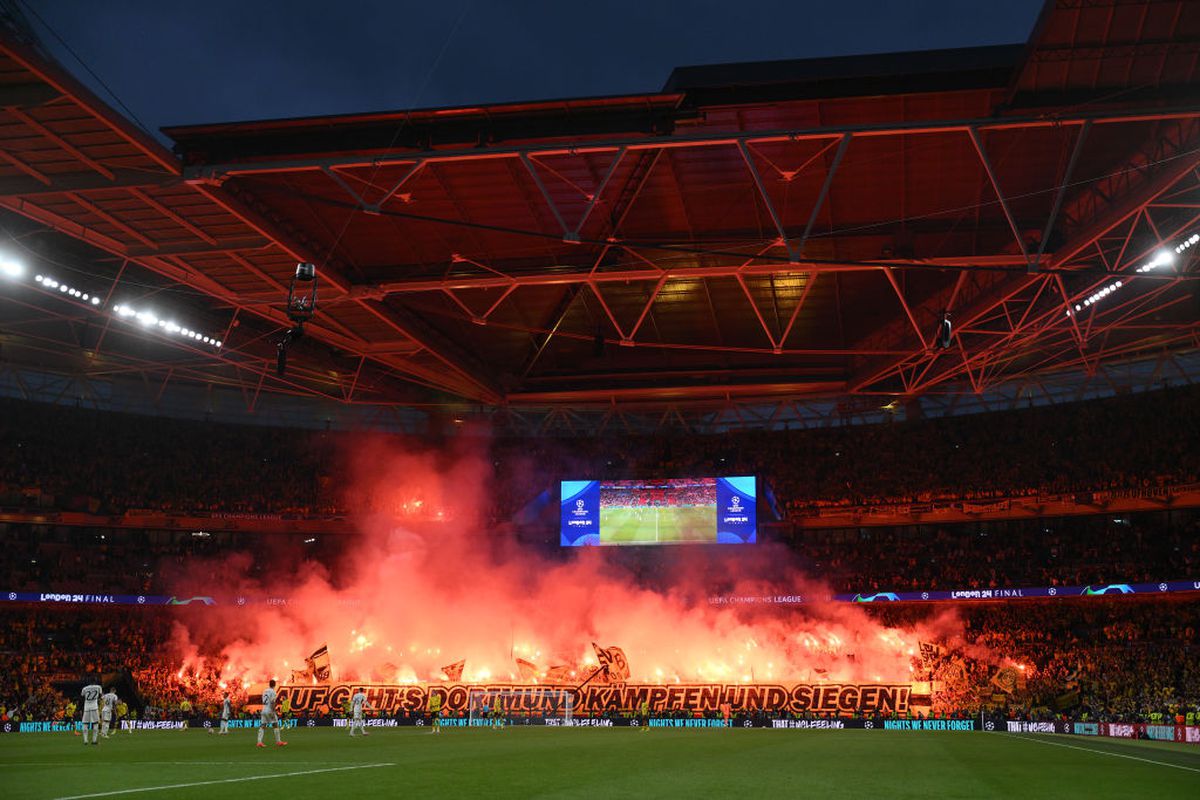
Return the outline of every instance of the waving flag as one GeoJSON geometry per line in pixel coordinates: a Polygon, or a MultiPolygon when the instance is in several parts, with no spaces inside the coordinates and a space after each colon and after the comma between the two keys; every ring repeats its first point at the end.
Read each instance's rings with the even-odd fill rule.
{"type": "Polygon", "coordinates": [[[525,681],[530,681],[537,677],[538,673],[538,668],[533,662],[520,658],[516,658],[515,661],[518,667],[520,680],[525,681]]]}
{"type": "Polygon", "coordinates": [[[464,659],[442,667],[442,671],[450,682],[457,682],[461,679],[465,664],[465,659],[464,659]]]}
{"type": "Polygon", "coordinates": [[[943,653],[943,648],[939,645],[935,643],[925,642],[919,642],[919,651],[923,660],[930,661],[936,660],[942,657],[943,653]]]}
{"type": "Polygon", "coordinates": [[[991,683],[1007,694],[1012,694],[1016,692],[1018,688],[1019,673],[1015,668],[1011,666],[1000,668],[997,672],[991,679],[991,683]]]}
{"type": "Polygon", "coordinates": [[[316,650],[305,660],[310,672],[317,681],[323,683],[329,682],[331,678],[331,666],[330,657],[327,649],[327,645],[324,644],[316,650]]]}
{"type": "Polygon", "coordinates": [[[548,668],[545,675],[546,681],[550,683],[565,683],[575,678],[575,672],[569,665],[555,665],[548,668]]]}
{"type": "Polygon", "coordinates": [[[594,641],[592,644],[601,669],[604,673],[608,683],[623,683],[630,677],[630,671],[626,657],[622,649],[618,647],[600,648],[594,641]]]}

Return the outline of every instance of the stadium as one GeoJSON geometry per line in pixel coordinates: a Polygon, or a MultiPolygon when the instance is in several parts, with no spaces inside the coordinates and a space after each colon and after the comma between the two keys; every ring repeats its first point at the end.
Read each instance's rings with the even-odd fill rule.
{"type": "Polygon", "coordinates": [[[149,132],[93,72],[68,68],[33,3],[3,0],[0,22],[0,760],[6,799],[414,793],[437,797],[717,797],[735,793],[862,797],[1196,797],[1200,782],[1200,54],[1200,4],[1178,0],[1047,0],[1021,43],[882,53],[676,67],[657,91],[175,126],[149,132]]]}

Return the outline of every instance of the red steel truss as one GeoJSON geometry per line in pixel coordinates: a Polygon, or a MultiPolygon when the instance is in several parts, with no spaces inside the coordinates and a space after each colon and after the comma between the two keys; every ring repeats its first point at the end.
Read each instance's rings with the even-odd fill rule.
{"type": "Polygon", "coordinates": [[[254,391],[306,391],[352,403],[364,367],[456,399],[502,408],[647,408],[678,409],[859,395],[908,399],[964,384],[977,396],[1002,383],[1080,367],[1089,375],[1115,361],[1197,346],[1196,275],[1189,250],[1165,271],[1135,272],[1150,255],[1200,228],[1200,106],[1194,103],[1200,20],[1186,3],[1049,3],[1027,49],[961,51],[946,57],[957,65],[929,76],[896,60],[889,92],[842,87],[835,96],[809,78],[771,84],[772,96],[686,85],[642,96],[173,129],[183,162],[107,108],[30,46],[12,40],[0,44],[5,80],[0,86],[0,205],[203,294],[235,315],[270,327],[287,324],[281,303],[296,260],[315,261],[327,289],[310,336],[358,364],[342,390],[274,377],[264,355],[237,371],[254,391]],[[1098,288],[1120,279],[1126,288],[1083,313],[1066,313],[1098,288]],[[948,311],[956,334],[950,349],[935,347],[934,329],[948,311]]]}

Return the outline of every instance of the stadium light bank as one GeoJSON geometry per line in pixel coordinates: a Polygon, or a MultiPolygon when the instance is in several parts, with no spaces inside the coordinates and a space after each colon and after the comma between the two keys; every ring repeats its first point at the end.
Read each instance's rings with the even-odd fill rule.
{"type": "MultiPolygon", "coordinates": [[[[187,339],[219,349],[223,347],[222,340],[179,324],[172,320],[160,318],[155,312],[147,309],[137,309],[127,304],[117,304],[108,309],[114,317],[124,321],[141,323],[146,329],[155,329],[158,333],[187,339]]],[[[60,296],[64,299],[85,305],[98,312],[103,312],[101,297],[60,281],[49,275],[37,274],[33,281],[50,294],[60,296]]],[[[20,262],[0,256],[0,275],[15,280],[22,278],[26,270],[20,262]]]]}
{"type": "MultiPolygon", "coordinates": [[[[1195,233],[1175,246],[1172,251],[1166,249],[1158,250],[1151,259],[1137,268],[1134,273],[1143,274],[1152,272],[1162,267],[1168,266],[1175,261],[1175,257],[1200,242],[1200,233],[1195,233]]],[[[1119,280],[1099,289],[1087,298],[1074,305],[1073,309],[1067,309],[1067,316],[1071,316],[1097,304],[1116,292],[1129,285],[1128,281],[1119,280]]]]}

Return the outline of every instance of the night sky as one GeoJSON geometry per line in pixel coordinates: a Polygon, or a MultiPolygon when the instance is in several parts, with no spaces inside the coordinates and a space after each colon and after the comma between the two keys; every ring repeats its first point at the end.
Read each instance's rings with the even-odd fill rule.
{"type": "Polygon", "coordinates": [[[40,16],[152,131],[167,125],[658,91],[674,66],[857,54],[1025,42],[1041,7],[1041,0],[982,2],[975,0],[724,0],[592,0],[442,0],[435,2],[329,0],[21,0],[43,43],[66,67],[112,105],[118,106],[28,9],[40,16]]]}

